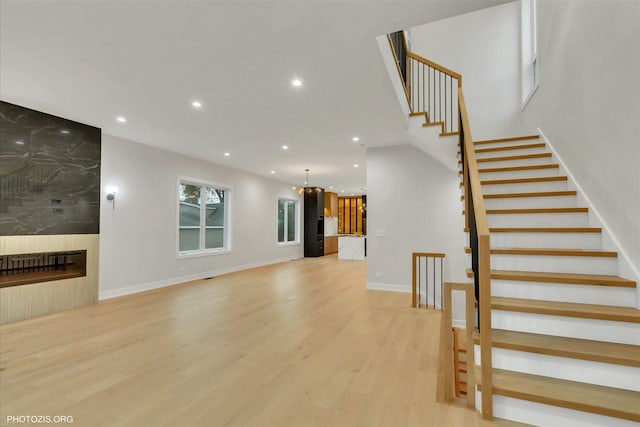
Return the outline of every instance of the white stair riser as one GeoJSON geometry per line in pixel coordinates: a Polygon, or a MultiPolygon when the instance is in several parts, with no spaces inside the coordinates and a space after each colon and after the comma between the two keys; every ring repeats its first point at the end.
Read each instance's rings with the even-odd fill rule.
{"type": "Polygon", "coordinates": [[[547,182],[533,182],[509,184],[493,184],[489,185],[485,184],[482,185],[482,191],[484,195],[489,194],[523,193],[528,192],[539,192],[562,191],[568,191],[568,185],[567,181],[549,181],[547,182]]]}
{"type": "MultiPolygon", "coordinates": [[[[498,395],[494,395],[493,402],[494,416],[505,419],[513,420],[524,423],[544,427],[638,427],[638,423],[631,421],[553,406],[498,395]]],[[[477,393],[476,402],[481,402],[481,393],[477,393]]]]}
{"type": "Polygon", "coordinates": [[[479,162],[477,167],[480,169],[502,167],[525,166],[538,165],[552,163],[556,162],[552,156],[548,157],[532,158],[525,159],[507,160],[479,162]]]}
{"type": "Polygon", "coordinates": [[[544,142],[543,140],[539,139],[530,139],[528,140],[520,140],[504,142],[500,142],[483,144],[474,145],[476,150],[486,148],[492,148],[509,146],[513,146],[526,145],[544,142]]]}
{"type": "Polygon", "coordinates": [[[490,198],[485,198],[484,200],[486,209],[513,209],[542,208],[552,208],[577,207],[577,196],[551,196],[549,197],[523,197],[501,198],[496,199],[490,198]]]}
{"type": "Polygon", "coordinates": [[[559,168],[552,168],[550,169],[542,169],[526,170],[518,171],[496,172],[480,172],[480,178],[482,180],[510,179],[534,178],[550,176],[559,176],[559,168]]]}
{"type": "Polygon", "coordinates": [[[580,285],[551,283],[529,282],[522,282],[491,279],[491,292],[493,296],[526,299],[532,299],[589,304],[596,304],[626,307],[634,307],[635,298],[636,292],[636,288],[627,288],[604,286],[580,285]]]}
{"type": "Polygon", "coordinates": [[[527,155],[534,154],[538,154],[547,152],[546,147],[540,147],[536,148],[529,148],[508,150],[498,151],[484,152],[476,153],[476,158],[478,159],[499,157],[527,155]]]}
{"type": "MultiPolygon", "coordinates": [[[[498,348],[493,347],[492,352],[492,366],[495,368],[573,381],[629,390],[640,391],[640,368],[569,358],[498,348]]],[[[475,360],[480,362],[480,345],[475,345],[475,360]]]]}
{"type": "Polygon", "coordinates": [[[589,226],[588,213],[577,212],[579,213],[558,213],[526,214],[491,214],[487,215],[490,228],[528,227],[585,227],[589,226]]]}
{"type": "Polygon", "coordinates": [[[556,248],[573,249],[577,248],[584,249],[601,249],[601,237],[600,233],[543,233],[537,232],[533,233],[511,232],[497,232],[490,234],[491,244],[492,247],[508,247],[513,248],[517,247],[524,248],[556,248]]]}
{"type": "Polygon", "coordinates": [[[511,255],[491,254],[491,268],[499,270],[510,270],[527,271],[589,274],[600,274],[613,275],[617,274],[618,268],[618,263],[617,258],[591,257],[563,256],[521,255],[511,255]]]}
{"type": "Polygon", "coordinates": [[[498,310],[492,310],[492,327],[496,329],[516,330],[517,331],[594,340],[613,342],[636,345],[640,345],[640,325],[627,322],[619,322],[582,318],[546,315],[498,310]]]}

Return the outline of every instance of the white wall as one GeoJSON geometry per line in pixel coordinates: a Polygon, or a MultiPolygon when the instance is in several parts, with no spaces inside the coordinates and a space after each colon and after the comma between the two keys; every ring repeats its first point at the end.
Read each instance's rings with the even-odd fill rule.
{"type": "Polygon", "coordinates": [[[520,10],[517,2],[512,2],[416,27],[410,29],[413,52],[461,74],[463,87],[473,138],[478,140],[499,137],[523,135],[520,95],[520,10]]]}
{"type": "Polygon", "coordinates": [[[203,161],[103,134],[102,145],[102,189],[99,290],[101,298],[110,297],[173,284],[252,266],[303,257],[302,245],[277,246],[277,196],[284,196],[302,201],[297,193],[287,184],[203,161]],[[177,177],[181,175],[232,186],[231,237],[232,253],[184,259],[176,259],[176,241],[177,177]],[[114,185],[119,188],[116,198],[115,211],[106,199],[105,187],[114,185]]]}
{"type": "Polygon", "coordinates": [[[570,1],[538,1],[538,43],[540,74],[540,86],[524,110],[525,123],[530,129],[541,128],[627,254],[637,270],[640,265],[640,154],[640,1],[570,1]]]}
{"type": "MultiPolygon", "coordinates": [[[[368,148],[367,156],[367,287],[411,291],[411,252],[439,252],[446,253],[444,275],[445,281],[469,282],[465,275],[466,264],[464,223],[459,185],[460,180],[457,173],[448,169],[423,152],[410,145],[389,147],[368,148]],[[376,230],[386,230],[387,237],[376,237],[376,230]],[[382,273],[382,277],[376,277],[376,273],[382,273]]],[[[455,298],[454,316],[457,320],[464,318],[464,308],[455,298]]],[[[411,303],[408,295],[407,304],[411,303]]]]}

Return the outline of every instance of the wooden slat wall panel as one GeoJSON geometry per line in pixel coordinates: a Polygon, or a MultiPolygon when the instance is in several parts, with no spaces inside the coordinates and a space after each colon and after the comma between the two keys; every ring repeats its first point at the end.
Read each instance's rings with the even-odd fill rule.
{"type": "Polygon", "coordinates": [[[356,234],[363,233],[363,204],[362,197],[338,197],[338,234],[356,234]]]}
{"type": "Polygon", "coordinates": [[[18,321],[95,303],[98,299],[99,234],[91,235],[62,235],[6,236],[0,237],[0,254],[13,254],[39,252],[76,250],[87,249],[86,270],[86,276],[76,278],[9,287],[0,289],[0,324],[18,321]]]}

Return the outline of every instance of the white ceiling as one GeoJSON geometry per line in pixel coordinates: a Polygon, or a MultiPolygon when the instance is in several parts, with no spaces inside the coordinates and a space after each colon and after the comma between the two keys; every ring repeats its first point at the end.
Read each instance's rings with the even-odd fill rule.
{"type": "Polygon", "coordinates": [[[375,38],[379,35],[506,2],[502,0],[344,1],[42,1],[1,1],[0,6],[0,95],[3,100],[100,127],[109,134],[259,174],[299,186],[304,180],[304,168],[310,168],[310,184],[358,193],[366,184],[365,147],[406,143],[405,122],[391,86],[375,38]],[[194,110],[189,103],[196,98],[204,103],[202,110],[194,110]],[[303,87],[293,88],[290,82],[295,76],[303,80],[303,87]],[[123,125],[115,120],[120,114],[129,120],[123,125]],[[351,142],[354,135],[359,136],[361,145],[351,142]],[[285,152],[280,148],[284,143],[291,148],[285,152]]]}

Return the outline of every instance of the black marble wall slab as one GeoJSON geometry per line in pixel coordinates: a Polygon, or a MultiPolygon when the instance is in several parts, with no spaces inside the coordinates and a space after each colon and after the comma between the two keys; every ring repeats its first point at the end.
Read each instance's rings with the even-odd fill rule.
{"type": "Polygon", "coordinates": [[[99,234],[101,135],[100,129],[5,102],[0,100],[0,235],[99,234]]]}

